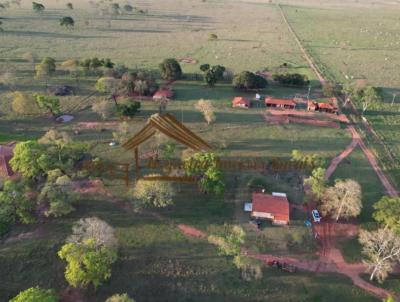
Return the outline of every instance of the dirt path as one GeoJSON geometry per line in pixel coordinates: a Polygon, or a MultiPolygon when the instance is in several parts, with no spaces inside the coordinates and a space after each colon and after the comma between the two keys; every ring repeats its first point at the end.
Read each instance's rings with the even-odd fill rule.
{"type": "Polygon", "coordinates": [[[355,148],[359,143],[359,139],[354,131],[351,131],[350,128],[346,128],[349,130],[353,137],[351,142],[344,151],[334,158],[333,159],[330,164],[327,170],[326,169],[325,179],[329,179],[343,159],[347,157],[355,148]]]}

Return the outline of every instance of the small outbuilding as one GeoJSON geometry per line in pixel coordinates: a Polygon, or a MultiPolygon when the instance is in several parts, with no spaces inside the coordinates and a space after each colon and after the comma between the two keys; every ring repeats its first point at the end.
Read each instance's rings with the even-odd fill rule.
{"type": "Polygon", "coordinates": [[[295,101],[291,99],[280,99],[276,98],[266,97],[265,99],[265,103],[266,107],[273,108],[291,109],[295,109],[296,105],[297,105],[295,101]]]}
{"type": "Polygon", "coordinates": [[[155,92],[153,96],[154,101],[155,100],[160,99],[169,99],[173,98],[174,94],[174,91],[169,88],[161,88],[155,92]]]}
{"type": "Polygon", "coordinates": [[[251,216],[258,219],[266,219],[272,221],[273,224],[278,225],[285,225],[289,224],[289,203],[285,193],[273,193],[272,195],[264,193],[252,193],[252,207],[251,216]]]}
{"type": "Polygon", "coordinates": [[[237,107],[242,108],[249,108],[251,103],[250,102],[249,100],[243,97],[235,97],[232,101],[232,107],[235,108],[237,107]]]}
{"type": "Polygon", "coordinates": [[[338,107],[333,104],[329,103],[316,102],[312,101],[309,100],[307,103],[307,109],[310,111],[317,111],[322,112],[338,114],[338,107]]]}
{"type": "Polygon", "coordinates": [[[4,145],[0,145],[0,177],[10,177],[14,175],[14,173],[9,163],[13,156],[13,150],[15,146],[15,143],[9,143],[11,144],[4,145]]]}

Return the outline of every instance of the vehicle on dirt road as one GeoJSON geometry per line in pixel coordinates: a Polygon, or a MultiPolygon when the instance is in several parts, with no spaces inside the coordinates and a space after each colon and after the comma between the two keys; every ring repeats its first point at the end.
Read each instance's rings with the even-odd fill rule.
{"type": "Polygon", "coordinates": [[[312,215],[314,222],[318,222],[317,223],[321,222],[321,217],[317,209],[313,209],[315,210],[312,210],[312,215]]]}

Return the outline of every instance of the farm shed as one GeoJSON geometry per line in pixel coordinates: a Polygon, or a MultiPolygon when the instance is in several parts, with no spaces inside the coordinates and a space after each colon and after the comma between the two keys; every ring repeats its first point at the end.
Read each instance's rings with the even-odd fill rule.
{"type": "Polygon", "coordinates": [[[274,108],[291,109],[295,109],[296,105],[296,103],[294,100],[288,99],[280,99],[268,97],[266,97],[265,100],[265,105],[268,107],[274,108]]]}
{"type": "Polygon", "coordinates": [[[154,99],[161,99],[166,98],[164,99],[169,99],[173,98],[174,94],[173,90],[172,90],[168,88],[161,88],[154,93],[153,98],[154,99]]]}
{"type": "Polygon", "coordinates": [[[4,145],[0,145],[0,177],[10,177],[14,175],[14,173],[11,168],[9,162],[13,156],[13,151],[15,144],[16,143],[9,143],[11,144],[4,145]]]}
{"type": "Polygon", "coordinates": [[[247,99],[243,97],[235,97],[232,102],[232,107],[249,108],[250,106],[250,101],[247,99]]]}
{"type": "Polygon", "coordinates": [[[308,101],[307,105],[307,109],[310,111],[316,111],[330,113],[338,113],[338,109],[335,105],[328,103],[319,103],[312,101],[308,101]]]}
{"type": "Polygon", "coordinates": [[[271,220],[273,224],[278,225],[287,225],[290,219],[289,216],[289,203],[287,197],[282,194],[273,194],[273,195],[262,193],[252,193],[252,209],[251,216],[255,218],[271,220]]]}

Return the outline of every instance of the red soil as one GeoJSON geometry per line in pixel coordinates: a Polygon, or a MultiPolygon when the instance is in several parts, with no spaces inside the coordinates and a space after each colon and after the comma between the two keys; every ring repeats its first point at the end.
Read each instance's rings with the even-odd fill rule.
{"type": "Polygon", "coordinates": [[[316,126],[328,127],[333,128],[340,129],[340,125],[337,122],[319,120],[315,118],[305,118],[295,117],[288,115],[272,115],[264,114],[264,118],[268,123],[273,124],[280,124],[299,123],[306,124],[316,126]]]}
{"type": "Polygon", "coordinates": [[[300,110],[292,109],[267,109],[267,113],[268,112],[273,115],[285,115],[292,116],[309,117],[318,119],[318,118],[322,116],[338,122],[349,123],[349,121],[347,117],[343,114],[338,114],[340,115],[328,113],[322,113],[311,111],[300,110]]]}
{"type": "Polygon", "coordinates": [[[177,227],[186,235],[192,237],[201,238],[205,238],[206,236],[207,235],[203,232],[195,228],[191,227],[187,225],[181,224],[180,223],[177,227]]]}
{"type": "Polygon", "coordinates": [[[73,183],[74,191],[83,194],[97,194],[104,195],[109,197],[113,196],[112,195],[104,186],[103,182],[99,179],[94,179],[96,180],[87,180],[77,181],[73,183]]]}

